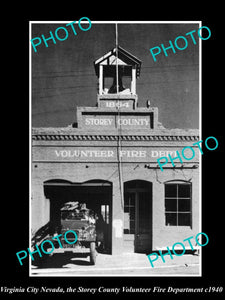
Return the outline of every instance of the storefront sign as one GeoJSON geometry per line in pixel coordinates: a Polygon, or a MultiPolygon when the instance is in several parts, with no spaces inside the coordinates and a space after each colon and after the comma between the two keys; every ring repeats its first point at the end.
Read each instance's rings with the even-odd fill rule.
{"type": "MultiPolygon", "coordinates": [[[[157,162],[157,158],[162,157],[169,157],[167,156],[175,157],[177,148],[172,147],[165,149],[157,147],[156,149],[147,147],[122,147],[120,150],[115,147],[75,147],[71,146],[63,147],[55,147],[35,147],[33,150],[33,161],[55,161],[68,162],[66,161],[77,162],[79,161],[84,162],[106,162],[117,162],[119,157],[123,162],[157,162]]],[[[195,162],[198,158],[198,155],[195,156],[195,162]]]]}
{"type": "Polygon", "coordinates": [[[83,120],[84,124],[85,127],[92,128],[101,127],[101,129],[116,128],[120,128],[124,129],[128,128],[135,129],[145,129],[150,128],[150,117],[148,116],[141,116],[137,117],[131,116],[119,116],[121,117],[115,116],[83,116],[83,120]]]}

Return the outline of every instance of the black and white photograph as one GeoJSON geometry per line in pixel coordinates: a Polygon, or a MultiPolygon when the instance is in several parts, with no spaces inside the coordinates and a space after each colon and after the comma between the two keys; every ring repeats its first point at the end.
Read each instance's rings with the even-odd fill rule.
{"type": "Polygon", "coordinates": [[[49,251],[49,255],[35,253],[32,258],[30,274],[36,276],[96,276],[139,276],[176,275],[201,276],[201,245],[207,243],[207,235],[201,234],[201,196],[199,186],[201,179],[200,167],[201,153],[199,121],[201,117],[200,100],[200,50],[202,37],[209,38],[211,34],[210,29],[201,27],[201,22],[91,22],[87,17],[79,23],[31,23],[32,36],[31,71],[32,154],[31,177],[31,250],[49,251]],[[71,29],[71,25],[76,32],[75,36],[71,29]]]}
{"type": "Polygon", "coordinates": [[[5,88],[6,94],[13,91],[13,96],[3,102],[10,107],[2,110],[4,115],[9,112],[9,118],[3,125],[7,139],[3,140],[4,160],[6,172],[2,170],[3,180],[1,231],[1,255],[2,261],[0,285],[0,292],[3,297],[23,296],[72,297],[139,296],[143,297],[224,296],[223,227],[224,212],[223,197],[224,175],[223,56],[222,21],[203,9],[199,15],[195,11],[174,17],[168,11],[166,16],[145,8],[147,16],[133,8],[135,16],[112,10],[111,18],[106,7],[88,12],[77,8],[75,13],[62,6],[57,17],[38,4],[33,6],[33,12],[18,16],[12,24],[17,25],[7,49],[10,75],[5,77],[9,87],[5,88]],[[100,18],[95,12],[100,11],[100,18]]]}

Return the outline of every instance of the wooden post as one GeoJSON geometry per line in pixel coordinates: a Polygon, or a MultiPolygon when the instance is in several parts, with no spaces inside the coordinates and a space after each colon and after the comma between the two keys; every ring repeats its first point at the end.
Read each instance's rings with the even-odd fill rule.
{"type": "Polygon", "coordinates": [[[132,67],[132,72],[131,87],[131,92],[132,94],[136,94],[136,68],[134,67],[132,67]]]}
{"type": "Polygon", "coordinates": [[[102,95],[103,91],[103,65],[100,64],[99,67],[99,94],[102,95]]]}

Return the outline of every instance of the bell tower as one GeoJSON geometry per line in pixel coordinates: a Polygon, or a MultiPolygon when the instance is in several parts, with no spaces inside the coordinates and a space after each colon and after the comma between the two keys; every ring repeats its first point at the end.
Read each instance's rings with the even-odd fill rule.
{"type": "Polygon", "coordinates": [[[131,132],[143,130],[147,134],[146,130],[158,129],[160,125],[158,121],[158,108],[150,106],[150,101],[147,101],[146,107],[138,107],[137,103],[138,99],[138,96],[136,92],[136,80],[140,77],[141,61],[136,57],[121,47],[116,45],[117,46],[94,62],[94,67],[96,75],[98,79],[98,83],[97,102],[96,107],[77,107],[77,128],[95,132],[104,131],[109,132],[115,132],[123,130],[123,132],[131,132]]]}
{"type": "Polygon", "coordinates": [[[112,103],[119,100],[120,104],[128,103],[129,107],[136,108],[137,104],[136,83],[136,79],[140,76],[141,62],[138,58],[134,56],[119,46],[113,49],[109,52],[94,62],[95,73],[98,78],[98,86],[97,107],[106,107],[106,103],[110,100],[110,103],[112,103]]]}

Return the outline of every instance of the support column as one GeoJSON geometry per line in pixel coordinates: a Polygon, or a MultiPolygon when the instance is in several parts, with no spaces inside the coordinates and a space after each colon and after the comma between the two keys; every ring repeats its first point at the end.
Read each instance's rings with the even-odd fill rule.
{"type": "Polygon", "coordinates": [[[99,67],[99,94],[102,95],[103,91],[103,65],[100,64],[99,67]]]}
{"type": "Polygon", "coordinates": [[[132,73],[131,88],[131,92],[132,94],[136,94],[136,71],[135,67],[132,67],[132,73]]]}
{"type": "MultiPolygon", "coordinates": [[[[153,195],[152,202],[152,227],[153,225],[152,232],[152,249],[156,249],[156,247],[160,246],[164,246],[160,244],[162,244],[161,238],[161,234],[160,234],[164,227],[165,218],[164,197],[164,184],[154,180],[152,183],[152,197],[153,195]]],[[[159,172],[161,171],[156,171],[159,172]]]]}
{"type": "Polygon", "coordinates": [[[50,221],[50,200],[45,197],[44,193],[43,182],[41,181],[36,181],[38,182],[33,181],[32,185],[32,189],[31,210],[31,225],[32,229],[34,232],[36,231],[50,221]]]}
{"type": "Polygon", "coordinates": [[[121,203],[121,199],[120,188],[118,180],[113,181],[113,191],[112,212],[112,255],[115,255],[123,253],[123,223],[123,215],[124,217],[123,209],[121,203]]]}
{"type": "Polygon", "coordinates": [[[192,230],[195,232],[201,232],[202,229],[201,226],[200,220],[201,218],[199,214],[199,200],[200,202],[199,195],[199,169],[194,169],[192,172],[193,176],[191,182],[192,180],[192,230]]]}

